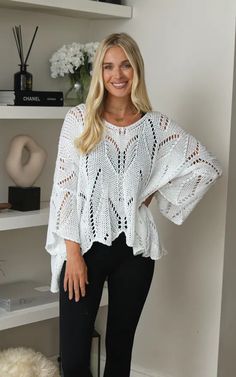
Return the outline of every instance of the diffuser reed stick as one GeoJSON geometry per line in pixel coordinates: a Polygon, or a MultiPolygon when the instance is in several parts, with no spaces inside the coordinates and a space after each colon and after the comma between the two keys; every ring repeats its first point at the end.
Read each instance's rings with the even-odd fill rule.
{"type": "Polygon", "coordinates": [[[22,36],[21,29],[21,25],[19,25],[19,29],[17,30],[19,30],[19,34],[20,48],[22,59],[23,63],[24,61],[24,56],[23,47],[22,36]]]}
{"type": "Polygon", "coordinates": [[[22,60],[20,47],[19,42],[17,35],[17,33],[16,29],[12,28],[13,30],[13,32],[17,48],[18,52],[21,62],[22,66],[23,65],[23,61],[22,60]]]}
{"type": "Polygon", "coordinates": [[[21,65],[26,65],[28,58],[30,53],[38,30],[38,25],[36,28],[30,44],[26,57],[25,61],[24,59],[23,44],[23,42],[21,29],[21,25],[11,28],[13,29],[13,33],[17,48],[21,63],[21,65]]]}
{"type": "Polygon", "coordinates": [[[17,26],[15,26],[12,28],[15,41],[20,60],[20,71],[14,74],[14,90],[32,90],[32,74],[28,72],[27,71],[26,66],[27,68],[27,63],[33,44],[38,30],[38,26],[36,27],[30,44],[26,55],[26,58],[24,58],[24,53],[23,42],[21,25],[17,26]]]}
{"type": "Polygon", "coordinates": [[[26,64],[31,50],[32,46],[34,42],[35,38],[36,35],[38,30],[38,26],[37,26],[34,33],[30,46],[28,52],[26,56],[25,63],[23,64],[26,64]]]}

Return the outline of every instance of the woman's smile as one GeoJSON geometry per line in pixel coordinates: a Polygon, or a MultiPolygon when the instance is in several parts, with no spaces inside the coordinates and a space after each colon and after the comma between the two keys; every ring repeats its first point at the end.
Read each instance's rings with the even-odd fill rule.
{"type": "Polygon", "coordinates": [[[113,82],[112,84],[115,88],[120,89],[124,88],[127,84],[127,82],[121,82],[117,83],[113,82]]]}

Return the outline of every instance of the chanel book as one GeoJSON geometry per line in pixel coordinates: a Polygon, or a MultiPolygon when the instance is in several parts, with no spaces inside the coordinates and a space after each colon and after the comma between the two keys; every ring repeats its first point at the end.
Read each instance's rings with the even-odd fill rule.
{"type": "Polygon", "coordinates": [[[0,103],[11,105],[22,106],[63,106],[63,92],[59,91],[18,91],[0,90],[0,103]]]}
{"type": "Polygon", "coordinates": [[[63,94],[62,92],[52,91],[15,91],[15,105],[22,106],[20,105],[27,106],[63,106],[63,94]]]}

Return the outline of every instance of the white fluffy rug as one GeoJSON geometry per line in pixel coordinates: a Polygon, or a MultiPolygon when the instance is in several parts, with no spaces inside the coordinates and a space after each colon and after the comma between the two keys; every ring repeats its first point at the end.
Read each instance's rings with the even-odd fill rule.
{"type": "Polygon", "coordinates": [[[18,348],[11,348],[1,351],[0,352],[0,376],[3,377],[60,377],[59,371],[56,365],[52,361],[47,359],[44,355],[29,348],[20,347],[18,348]]]}

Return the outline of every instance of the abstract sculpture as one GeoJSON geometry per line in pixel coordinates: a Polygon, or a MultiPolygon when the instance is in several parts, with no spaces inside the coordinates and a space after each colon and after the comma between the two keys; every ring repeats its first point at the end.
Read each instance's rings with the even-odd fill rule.
{"type": "Polygon", "coordinates": [[[46,161],[46,153],[30,136],[26,135],[18,135],[11,140],[9,151],[6,160],[5,164],[6,170],[9,176],[10,176],[17,186],[24,187],[28,187],[33,185],[41,173],[41,172],[46,161]],[[27,163],[23,163],[23,151],[26,150],[28,154],[28,158],[26,162],[27,163]]]}
{"type": "Polygon", "coordinates": [[[11,141],[8,154],[6,159],[5,166],[7,172],[10,177],[15,183],[17,187],[9,186],[9,195],[8,200],[14,210],[16,209],[24,211],[38,209],[40,204],[40,187],[32,187],[35,182],[41,173],[45,163],[47,154],[44,149],[37,144],[29,135],[19,135],[14,137],[11,141]],[[27,158],[24,158],[26,152],[27,158]]]}

